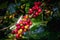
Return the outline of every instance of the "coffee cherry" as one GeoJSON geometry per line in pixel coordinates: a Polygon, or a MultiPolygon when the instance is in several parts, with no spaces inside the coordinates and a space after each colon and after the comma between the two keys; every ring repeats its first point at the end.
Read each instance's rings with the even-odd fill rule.
{"type": "Polygon", "coordinates": [[[37,2],[34,2],[34,5],[37,5],[37,2]]]}
{"type": "Polygon", "coordinates": [[[24,17],[25,19],[29,18],[29,15],[25,15],[24,17]]]}
{"type": "Polygon", "coordinates": [[[25,25],[29,23],[26,21],[22,23],[25,25]]]}
{"type": "Polygon", "coordinates": [[[24,21],[20,20],[19,24],[22,24],[23,22],[24,21]]]}
{"type": "Polygon", "coordinates": [[[29,9],[29,14],[32,14],[33,12],[33,10],[31,9],[29,9]]]}
{"type": "Polygon", "coordinates": [[[21,27],[22,26],[19,26],[15,29],[19,30],[21,27]]]}
{"type": "Polygon", "coordinates": [[[13,29],[12,34],[15,34],[15,31],[13,29]]]}
{"type": "Polygon", "coordinates": [[[16,27],[19,27],[20,25],[21,24],[16,24],[16,27]]]}
{"type": "Polygon", "coordinates": [[[42,12],[42,9],[40,7],[38,10],[38,13],[42,12]]]}
{"type": "Polygon", "coordinates": [[[24,26],[21,26],[21,29],[24,29],[24,26]]]}
{"type": "Polygon", "coordinates": [[[30,22],[29,25],[32,25],[32,22],[30,22]]]}
{"type": "Polygon", "coordinates": [[[34,18],[37,16],[35,15],[31,16],[34,18]]]}
{"type": "Polygon", "coordinates": [[[21,29],[20,29],[18,30],[18,34],[20,34],[24,31],[21,29]]]}
{"type": "Polygon", "coordinates": [[[20,26],[23,26],[23,24],[20,24],[20,26]]]}
{"type": "Polygon", "coordinates": [[[36,5],[34,6],[36,11],[37,10],[40,8],[36,5]]]}
{"type": "Polygon", "coordinates": [[[29,27],[29,25],[27,25],[26,24],[25,29],[28,29],[29,27]]]}
{"type": "Polygon", "coordinates": [[[32,9],[33,11],[36,10],[35,6],[33,6],[32,9]]]}
{"type": "Polygon", "coordinates": [[[37,3],[39,7],[42,3],[40,2],[39,2],[37,3]]]}
{"type": "Polygon", "coordinates": [[[35,15],[38,16],[39,14],[40,13],[36,12],[35,15]]]}
{"type": "Polygon", "coordinates": [[[28,19],[27,21],[29,24],[30,20],[30,19],[28,19]]]}
{"type": "Polygon", "coordinates": [[[24,33],[25,32],[28,30],[24,29],[24,33]]]}
{"type": "Polygon", "coordinates": [[[29,10],[30,11],[32,11],[31,7],[29,10]]]}
{"type": "Polygon", "coordinates": [[[22,37],[22,34],[20,34],[20,37],[22,37]]]}
{"type": "Polygon", "coordinates": [[[28,19],[24,18],[23,17],[22,21],[26,21],[28,19]]]}
{"type": "Polygon", "coordinates": [[[16,38],[19,39],[20,35],[21,34],[16,34],[16,38]]]}
{"type": "Polygon", "coordinates": [[[14,30],[15,32],[16,35],[18,32],[18,30],[17,29],[14,30]]]}
{"type": "Polygon", "coordinates": [[[34,2],[34,5],[40,6],[42,3],[40,2],[34,2]]]}
{"type": "Polygon", "coordinates": [[[22,32],[23,30],[24,29],[19,29],[19,32],[22,32]]]}

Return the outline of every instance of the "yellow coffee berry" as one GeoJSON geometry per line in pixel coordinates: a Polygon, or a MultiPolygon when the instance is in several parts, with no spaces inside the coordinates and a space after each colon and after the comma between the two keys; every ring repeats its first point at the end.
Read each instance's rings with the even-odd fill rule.
{"type": "Polygon", "coordinates": [[[19,29],[18,34],[21,34],[23,30],[21,29],[19,29]]]}
{"type": "Polygon", "coordinates": [[[21,20],[25,21],[28,19],[24,18],[21,20]]]}
{"type": "Polygon", "coordinates": [[[25,17],[26,19],[29,18],[29,15],[26,15],[25,17]]]}
{"type": "Polygon", "coordinates": [[[25,29],[28,29],[28,25],[27,26],[26,24],[25,29]]]}

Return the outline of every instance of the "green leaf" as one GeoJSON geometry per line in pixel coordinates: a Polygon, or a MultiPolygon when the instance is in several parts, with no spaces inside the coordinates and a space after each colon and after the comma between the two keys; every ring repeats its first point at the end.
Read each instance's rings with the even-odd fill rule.
{"type": "Polygon", "coordinates": [[[27,14],[29,9],[30,4],[28,3],[26,3],[26,7],[25,10],[27,14]]]}

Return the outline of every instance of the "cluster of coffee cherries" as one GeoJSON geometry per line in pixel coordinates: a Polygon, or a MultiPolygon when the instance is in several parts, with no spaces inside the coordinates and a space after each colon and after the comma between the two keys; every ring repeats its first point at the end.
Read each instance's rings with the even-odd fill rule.
{"type": "Polygon", "coordinates": [[[41,2],[34,2],[34,6],[33,7],[29,9],[29,14],[33,15],[31,16],[33,17],[37,17],[40,13],[41,11],[42,13],[42,9],[40,8],[41,2]]]}
{"type": "Polygon", "coordinates": [[[24,33],[25,32],[29,30],[29,28],[32,24],[31,20],[30,19],[30,18],[38,16],[40,13],[41,11],[42,13],[42,9],[40,8],[41,2],[35,2],[33,7],[29,9],[29,13],[23,16],[23,17],[17,25],[16,23],[16,29],[12,31],[13,35],[14,33],[17,39],[18,38],[22,37],[22,36],[24,33]],[[31,17],[31,15],[32,15],[32,16],[31,17]]]}
{"type": "Polygon", "coordinates": [[[29,19],[29,15],[27,15],[23,16],[23,17],[17,25],[16,23],[16,29],[12,31],[12,34],[15,34],[16,39],[17,38],[21,38],[24,33],[25,32],[29,30],[29,28],[32,24],[31,20],[29,19]]]}

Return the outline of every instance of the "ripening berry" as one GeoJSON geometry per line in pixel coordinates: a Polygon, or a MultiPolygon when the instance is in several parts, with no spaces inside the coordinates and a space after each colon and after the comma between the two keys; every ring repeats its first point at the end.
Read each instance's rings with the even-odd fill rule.
{"type": "Polygon", "coordinates": [[[24,31],[21,29],[20,29],[18,30],[18,34],[20,34],[24,31]]]}
{"type": "Polygon", "coordinates": [[[22,24],[24,22],[21,20],[20,19],[19,24],[22,24]]]}
{"type": "Polygon", "coordinates": [[[27,25],[26,24],[25,29],[28,29],[29,27],[29,25],[27,25]]]}
{"type": "Polygon", "coordinates": [[[25,19],[29,18],[29,15],[25,15],[24,17],[25,19]]]}
{"type": "Polygon", "coordinates": [[[26,21],[28,19],[24,18],[23,17],[22,21],[26,21]]]}
{"type": "Polygon", "coordinates": [[[20,26],[23,26],[23,24],[20,24],[20,26]]]}

